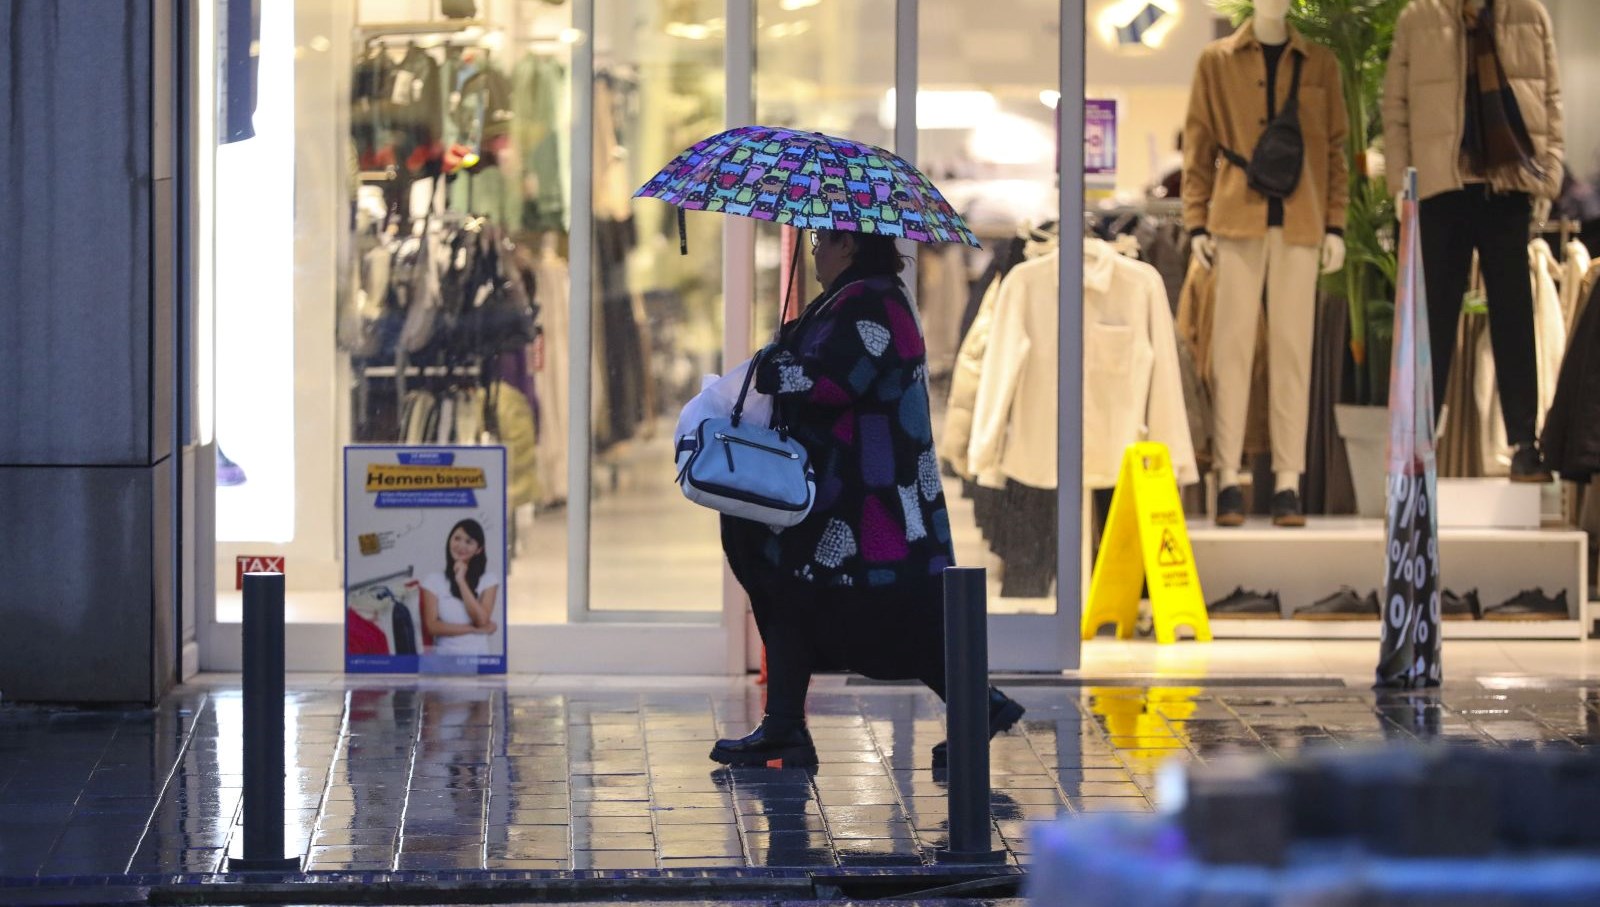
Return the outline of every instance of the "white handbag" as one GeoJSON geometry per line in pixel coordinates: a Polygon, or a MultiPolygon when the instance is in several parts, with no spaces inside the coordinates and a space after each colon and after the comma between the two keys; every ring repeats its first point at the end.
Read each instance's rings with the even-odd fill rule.
{"type": "Polygon", "coordinates": [[[778,527],[798,525],[810,512],[815,496],[815,480],[806,450],[783,429],[764,426],[744,415],[745,403],[760,357],[746,369],[732,412],[726,417],[715,416],[702,420],[692,435],[678,439],[676,451],[678,467],[677,481],[686,499],[722,513],[778,527]]]}

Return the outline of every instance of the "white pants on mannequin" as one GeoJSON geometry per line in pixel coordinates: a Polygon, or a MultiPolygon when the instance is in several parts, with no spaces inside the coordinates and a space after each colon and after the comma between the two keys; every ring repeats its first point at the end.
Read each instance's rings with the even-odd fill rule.
{"type": "Polygon", "coordinates": [[[1273,468],[1278,478],[1278,489],[1295,488],[1305,468],[1305,443],[1309,410],[1309,388],[1318,277],[1322,262],[1322,249],[1284,243],[1282,228],[1270,228],[1264,240],[1215,239],[1216,295],[1211,351],[1214,416],[1214,446],[1221,488],[1237,484],[1243,449],[1258,321],[1263,313],[1262,298],[1265,290],[1268,327],[1268,380],[1273,468]]]}

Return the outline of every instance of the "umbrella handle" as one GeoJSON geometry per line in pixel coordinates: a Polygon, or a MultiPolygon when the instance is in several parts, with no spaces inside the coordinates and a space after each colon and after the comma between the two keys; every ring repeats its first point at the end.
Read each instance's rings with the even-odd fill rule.
{"type": "Polygon", "coordinates": [[[680,242],[680,255],[686,256],[688,254],[686,232],[686,215],[685,210],[681,207],[676,207],[677,219],[677,225],[680,242]]]}

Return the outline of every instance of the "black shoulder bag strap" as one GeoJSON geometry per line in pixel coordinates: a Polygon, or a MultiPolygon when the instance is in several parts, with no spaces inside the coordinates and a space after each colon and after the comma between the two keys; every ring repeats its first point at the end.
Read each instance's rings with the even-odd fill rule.
{"type": "MultiPolygon", "coordinates": [[[[1293,49],[1286,51],[1293,59],[1293,70],[1289,95],[1283,107],[1274,118],[1274,122],[1287,116],[1292,116],[1298,119],[1298,96],[1304,59],[1304,55],[1298,51],[1293,49]]],[[[1242,169],[1248,169],[1250,161],[1232,149],[1219,144],[1219,151],[1228,162],[1242,169]]]]}

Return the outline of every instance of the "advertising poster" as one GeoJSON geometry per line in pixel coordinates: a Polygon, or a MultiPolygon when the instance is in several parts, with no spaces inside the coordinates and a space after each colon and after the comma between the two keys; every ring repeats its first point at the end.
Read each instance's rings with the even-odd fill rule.
{"type": "Polygon", "coordinates": [[[1084,168],[1087,175],[1115,175],[1117,168],[1117,101],[1108,99],[1085,99],[1084,152],[1084,168]]]}
{"type": "Polygon", "coordinates": [[[506,455],[503,446],[357,446],[345,447],[345,584],[346,670],[350,672],[493,674],[506,672],[506,568],[507,560],[506,455]]]}

